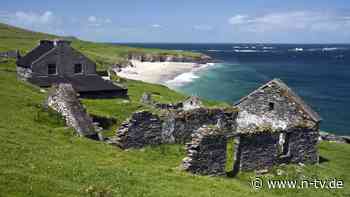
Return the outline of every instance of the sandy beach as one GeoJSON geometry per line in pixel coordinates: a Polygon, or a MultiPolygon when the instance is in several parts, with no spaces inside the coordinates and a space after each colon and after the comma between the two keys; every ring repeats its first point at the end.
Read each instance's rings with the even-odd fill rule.
{"type": "MultiPolygon", "coordinates": [[[[188,78],[187,80],[192,77],[193,73],[208,66],[208,64],[203,64],[180,62],[143,62],[135,60],[132,60],[133,67],[129,67],[123,68],[120,72],[116,73],[121,77],[130,79],[139,80],[146,82],[153,83],[166,84],[164,85],[174,84],[181,81],[178,77],[188,78]]],[[[187,79],[182,79],[185,80],[187,79]]]]}

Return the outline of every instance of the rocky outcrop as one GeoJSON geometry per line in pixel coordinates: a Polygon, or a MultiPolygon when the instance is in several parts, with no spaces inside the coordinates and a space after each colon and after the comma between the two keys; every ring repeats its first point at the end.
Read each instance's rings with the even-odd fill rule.
{"type": "Polygon", "coordinates": [[[128,55],[128,59],[131,60],[137,60],[143,62],[190,62],[203,64],[213,62],[213,59],[209,56],[203,54],[198,56],[187,56],[180,54],[175,55],[171,54],[160,54],[142,53],[129,53],[128,55]]]}
{"type": "Polygon", "coordinates": [[[91,117],[87,114],[85,109],[78,99],[77,94],[74,90],[71,84],[62,84],[64,83],[54,86],[50,92],[47,101],[47,105],[59,113],[65,118],[66,124],[74,129],[78,135],[94,139],[99,139],[96,129],[91,117]]]}
{"type": "Polygon", "coordinates": [[[326,141],[340,143],[350,143],[350,137],[348,136],[339,136],[325,132],[320,132],[319,140],[322,141],[326,141]]]}
{"type": "Polygon", "coordinates": [[[224,132],[223,133],[221,128],[204,126],[199,128],[196,132],[192,134],[192,138],[191,142],[186,144],[187,157],[184,158],[182,164],[183,169],[190,172],[195,174],[208,175],[212,175],[217,176],[226,174],[225,170],[226,160],[226,153],[227,139],[224,132]]]}

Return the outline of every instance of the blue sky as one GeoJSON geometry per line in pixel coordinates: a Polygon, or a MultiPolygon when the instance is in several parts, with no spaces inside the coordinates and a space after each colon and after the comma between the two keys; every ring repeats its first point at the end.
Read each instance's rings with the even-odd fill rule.
{"type": "Polygon", "coordinates": [[[63,35],[75,36],[87,40],[106,42],[181,42],[204,43],[264,42],[285,43],[350,43],[350,5],[349,0],[284,0],[246,0],[242,1],[234,0],[149,0],[129,0],[125,1],[115,0],[63,0],[55,1],[45,0],[25,1],[1,0],[0,15],[0,21],[29,29],[63,35]]]}

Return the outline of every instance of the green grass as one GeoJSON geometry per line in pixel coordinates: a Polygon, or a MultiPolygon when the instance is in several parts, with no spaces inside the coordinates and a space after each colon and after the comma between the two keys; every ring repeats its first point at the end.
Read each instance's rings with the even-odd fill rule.
{"type": "MultiPolygon", "coordinates": [[[[277,168],[263,178],[286,179],[311,179],[316,177],[320,179],[336,178],[344,180],[345,188],[337,190],[314,189],[296,190],[253,190],[249,184],[251,179],[255,177],[255,173],[240,173],[236,178],[195,176],[180,170],[181,161],[185,156],[184,145],[164,145],[136,150],[124,151],[116,147],[76,136],[71,129],[65,127],[63,121],[55,113],[44,111],[41,106],[47,95],[34,86],[16,79],[15,64],[13,60],[0,63],[0,196],[33,196],[37,197],[58,196],[190,196],[268,196],[275,197],[286,196],[290,197],[301,196],[350,196],[350,175],[350,146],[346,144],[321,143],[319,147],[320,155],[329,160],[318,165],[301,167],[294,165],[279,167],[287,173],[281,177],[276,175],[277,168]]],[[[83,101],[90,113],[118,118],[118,122],[116,126],[135,110],[148,108],[138,102],[143,92],[153,92],[156,100],[164,102],[174,102],[187,97],[162,86],[127,80],[126,84],[129,89],[130,100],[115,99],[103,100],[87,100],[83,101]]],[[[227,170],[232,169],[233,156],[232,151],[233,147],[231,141],[228,148],[228,154],[227,170]]],[[[14,46],[28,40],[9,41],[6,45],[14,46]]],[[[217,102],[206,101],[205,105],[217,105],[217,102]]],[[[28,34],[30,36],[37,38],[42,35],[28,34]]]]}

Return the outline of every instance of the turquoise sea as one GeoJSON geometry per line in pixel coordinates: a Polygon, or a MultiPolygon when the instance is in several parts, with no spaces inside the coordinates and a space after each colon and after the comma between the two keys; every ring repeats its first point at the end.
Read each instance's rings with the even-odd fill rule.
{"type": "Polygon", "coordinates": [[[130,44],[127,45],[142,47],[198,51],[209,55],[219,61],[219,62],[204,69],[183,74],[174,79],[169,85],[173,88],[191,95],[196,95],[205,98],[225,101],[233,104],[242,97],[246,95],[264,83],[274,78],[279,78],[284,81],[294,90],[316,111],[320,114],[323,119],[321,126],[322,130],[342,135],[350,135],[350,45],[328,44],[242,44],[130,44]]]}

